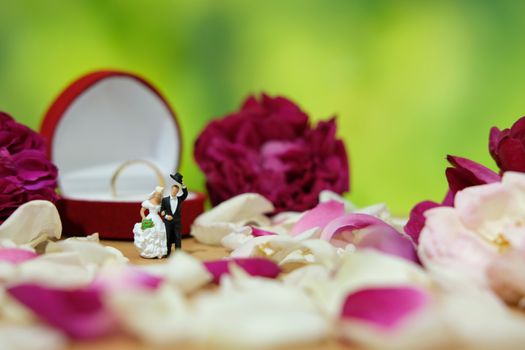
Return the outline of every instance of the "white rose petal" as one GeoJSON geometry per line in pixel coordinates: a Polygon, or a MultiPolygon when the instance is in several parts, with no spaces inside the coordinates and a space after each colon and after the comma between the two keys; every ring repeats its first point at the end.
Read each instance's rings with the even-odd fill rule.
{"type": "Polygon", "coordinates": [[[37,325],[32,326],[26,325],[22,326],[9,324],[4,324],[0,323],[0,349],[11,350],[56,350],[65,349],[67,345],[67,338],[59,332],[51,328],[37,325]]]}
{"type": "Polygon", "coordinates": [[[85,242],[89,242],[100,243],[99,233],[94,233],[93,234],[83,237],[70,237],[62,241],[70,242],[72,241],[85,242]]]}
{"type": "Polygon", "coordinates": [[[442,317],[448,328],[452,330],[453,336],[461,346],[469,346],[475,349],[522,349],[525,342],[525,320],[523,316],[511,310],[492,294],[478,290],[471,290],[470,292],[456,293],[449,293],[445,295],[439,309],[434,312],[442,317]]]}
{"type": "Polygon", "coordinates": [[[232,251],[239,248],[243,245],[248,241],[254,238],[254,236],[242,233],[230,233],[222,238],[221,241],[222,246],[229,250],[230,251],[232,251]]]}
{"type": "Polygon", "coordinates": [[[236,223],[274,211],[273,204],[261,195],[254,193],[245,193],[232,198],[221,203],[215,207],[199,216],[195,221],[197,225],[205,223],[228,222],[236,223]]]}
{"type": "Polygon", "coordinates": [[[27,250],[32,252],[36,252],[36,250],[31,245],[27,244],[17,244],[13,241],[9,239],[0,239],[0,248],[11,248],[22,249],[27,250]]]}
{"type": "Polygon", "coordinates": [[[265,226],[269,226],[270,220],[263,214],[272,212],[274,209],[272,203],[259,194],[251,193],[245,193],[232,198],[221,203],[215,207],[196,218],[191,228],[191,235],[201,243],[212,245],[220,245],[222,238],[231,233],[249,233],[250,228],[246,225],[265,226]]]}
{"type": "Polygon", "coordinates": [[[141,267],[144,270],[157,276],[163,277],[167,283],[186,293],[192,292],[207,284],[212,281],[213,277],[199,260],[186,253],[177,250],[168,260],[166,263],[162,264],[149,265],[141,267]]]}
{"type": "Polygon", "coordinates": [[[231,257],[239,258],[254,257],[264,257],[268,258],[282,266],[284,270],[290,270],[302,264],[317,263],[332,267],[336,265],[339,259],[336,249],[328,242],[318,239],[310,239],[320,231],[316,228],[307,231],[297,236],[293,237],[286,235],[272,235],[255,237],[247,241],[231,253],[231,257]]]}
{"type": "Polygon", "coordinates": [[[40,200],[36,200],[25,203],[14,211],[0,226],[0,240],[10,240],[17,245],[28,245],[35,246],[44,241],[50,238],[57,239],[61,237],[62,227],[58,212],[54,204],[48,201],[40,200]]]}
{"type": "Polygon", "coordinates": [[[303,212],[282,212],[272,217],[271,221],[271,225],[277,227],[279,227],[287,232],[291,231],[292,227],[297,223],[304,214],[303,212]]]}
{"type": "Polygon", "coordinates": [[[324,190],[320,192],[319,197],[319,202],[323,203],[328,202],[333,200],[344,204],[346,213],[352,212],[356,210],[358,208],[354,203],[340,195],[332,191],[328,190],[324,190]]]}
{"type": "Polygon", "coordinates": [[[284,284],[292,285],[301,288],[307,288],[313,283],[323,284],[331,279],[331,270],[325,266],[316,264],[310,264],[312,265],[307,265],[300,268],[296,269],[283,277],[282,280],[284,284]]]}
{"type": "Polygon", "coordinates": [[[311,343],[325,339],[329,332],[329,323],[326,318],[322,316],[311,298],[302,290],[282,284],[272,280],[248,277],[232,268],[232,276],[225,276],[218,292],[202,294],[195,301],[195,307],[193,311],[195,323],[192,334],[192,340],[198,343],[203,343],[209,346],[222,346],[246,348],[270,348],[296,344],[311,343]]]}
{"type": "Polygon", "coordinates": [[[192,323],[191,318],[194,316],[188,310],[187,302],[183,295],[176,289],[168,285],[165,285],[153,292],[144,290],[126,291],[116,294],[108,295],[107,302],[109,306],[125,329],[147,343],[159,345],[166,345],[176,343],[185,340],[187,337],[192,323]]]}
{"type": "Polygon", "coordinates": [[[13,325],[15,324],[20,325],[28,325],[35,322],[36,318],[32,312],[9,295],[5,289],[0,288],[0,320],[7,323],[8,322],[13,325]]]}
{"type": "Polygon", "coordinates": [[[86,286],[94,279],[96,271],[95,266],[84,265],[77,251],[61,253],[46,254],[25,262],[16,266],[15,273],[9,282],[13,284],[28,283],[37,283],[52,287],[63,287],[72,288],[86,286]]]}
{"type": "Polygon", "coordinates": [[[126,263],[130,260],[124,256],[119,250],[113,247],[103,245],[95,241],[74,239],[70,239],[62,241],[49,243],[46,248],[46,253],[67,252],[77,252],[83,264],[94,264],[98,266],[101,266],[107,263],[126,263]]]}
{"type": "Polygon", "coordinates": [[[233,223],[220,222],[216,223],[210,223],[195,225],[193,225],[191,231],[191,235],[199,242],[204,244],[216,246],[220,246],[223,238],[228,235],[233,233],[238,234],[243,234],[248,235],[251,231],[250,227],[237,224],[233,223]]]}

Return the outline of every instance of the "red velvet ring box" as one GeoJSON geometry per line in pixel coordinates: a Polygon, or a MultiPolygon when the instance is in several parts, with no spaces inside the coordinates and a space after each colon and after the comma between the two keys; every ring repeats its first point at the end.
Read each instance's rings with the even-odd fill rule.
{"type": "MultiPolygon", "coordinates": [[[[48,154],[59,170],[59,187],[61,198],[57,204],[61,217],[65,235],[87,235],[97,232],[103,239],[133,239],[132,229],[135,223],[140,221],[141,204],[162,180],[165,184],[164,195],[167,196],[174,181],[169,176],[179,168],[182,145],[180,127],[174,112],[160,92],[142,77],[127,72],[111,71],[98,71],[82,77],[67,87],[53,103],[44,118],[40,131],[48,142],[48,154]]],[[[205,194],[190,192],[182,208],[182,233],[188,234],[190,226],[196,217],[204,211],[205,194]]],[[[185,178],[185,182],[191,187],[191,179],[185,178]]]]}

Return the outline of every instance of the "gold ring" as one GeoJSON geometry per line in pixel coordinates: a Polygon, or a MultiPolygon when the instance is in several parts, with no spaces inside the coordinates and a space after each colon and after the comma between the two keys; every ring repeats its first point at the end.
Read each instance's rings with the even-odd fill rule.
{"type": "Polygon", "coordinates": [[[137,160],[133,160],[127,161],[123,163],[116,169],[111,178],[111,190],[113,197],[117,197],[116,183],[119,176],[125,169],[131,165],[137,164],[141,164],[146,165],[154,171],[157,178],[158,183],[160,187],[165,187],[165,181],[161,171],[155,164],[151,162],[146,160],[139,159],[137,160]]]}

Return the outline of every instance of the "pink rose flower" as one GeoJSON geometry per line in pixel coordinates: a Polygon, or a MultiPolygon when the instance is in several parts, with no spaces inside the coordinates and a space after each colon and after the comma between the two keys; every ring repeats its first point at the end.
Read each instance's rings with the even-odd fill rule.
{"type": "Polygon", "coordinates": [[[493,288],[505,301],[514,301],[525,295],[525,275],[519,271],[525,270],[525,174],[508,172],[503,175],[502,181],[484,185],[469,187],[456,194],[455,207],[441,207],[428,210],[425,214],[426,221],[419,240],[419,256],[423,264],[431,270],[455,271],[482,287],[493,288]]]}
{"type": "Polygon", "coordinates": [[[194,154],[196,161],[205,174],[211,203],[215,205],[236,195],[247,192],[257,192],[273,202],[277,212],[288,210],[303,211],[312,208],[317,204],[319,193],[323,190],[331,190],[338,193],[349,191],[349,169],[346,151],[343,142],[336,138],[336,126],[335,119],[319,122],[315,128],[310,125],[308,116],[294,102],[282,97],[273,98],[263,94],[259,100],[252,96],[247,99],[239,111],[209,123],[196,140],[194,154]]]}
{"type": "Polygon", "coordinates": [[[4,221],[9,215],[21,205],[28,201],[40,199],[55,202],[58,198],[55,189],[57,185],[57,168],[46,157],[44,150],[44,140],[39,134],[13,120],[9,115],[0,112],[0,223],[4,221]]]}

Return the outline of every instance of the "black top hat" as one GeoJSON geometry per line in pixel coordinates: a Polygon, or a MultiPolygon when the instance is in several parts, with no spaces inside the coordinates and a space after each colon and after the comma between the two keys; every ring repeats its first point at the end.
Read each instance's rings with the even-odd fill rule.
{"type": "Polygon", "coordinates": [[[175,175],[171,174],[170,173],[170,177],[174,180],[175,180],[176,183],[182,185],[183,181],[183,175],[178,172],[174,174],[175,175]]]}

